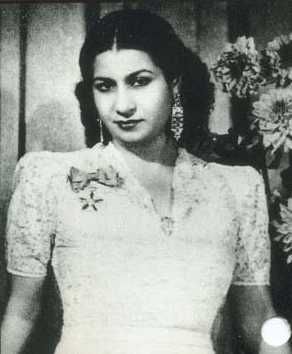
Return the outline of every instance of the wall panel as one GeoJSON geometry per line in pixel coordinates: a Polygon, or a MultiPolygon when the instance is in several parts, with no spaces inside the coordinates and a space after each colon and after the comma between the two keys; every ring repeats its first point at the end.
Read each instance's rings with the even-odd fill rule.
{"type": "MultiPolygon", "coordinates": [[[[228,40],[228,36],[229,32],[227,16],[227,2],[225,1],[209,0],[205,2],[196,0],[199,4],[198,29],[198,51],[201,57],[210,68],[222,50],[228,40]]],[[[216,84],[215,87],[215,103],[214,110],[210,117],[209,127],[212,132],[222,134],[226,133],[231,126],[232,125],[230,117],[230,101],[228,95],[222,92],[216,84]]]]}
{"type": "Polygon", "coordinates": [[[265,46],[267,42],[272,40],[276,36],[283,34],[287,34],[292,32],[292,6],[291,1],[275,0],[254,0],[250,5],[250,16],[249,20],[250,30],[250,34],[255,37],[260,50],[265,46]]]}
{"type": "Polygon", "coordinates": [[[12,176],[18,156],[18,133],[19,111],[19,87],[20,69],[19,30],[19,5],[15,4],[11,5],[1,3],[0,8],[0,320],[3,309],[5,300],[6,278],[4,259],[4,232],[7,202],[9,198],[11,190],[11,182],[12,176]]]}
{"type": "Polygon", "coordinates": [[[0,5],[1,26],[0,31],[1,31],[0,46],[1,53],[0,58],[0,134],[0,152],[1,156],[0,163],[1,182],[0,187],[1,189],[0,198],[5,200],[9,194],[11,181],[11,175],[18,157],[18,133],[19,111],[19,101],[20,97],[19,93],[20,63],[19,36],[19,5],[0,5]]]}
{"type": "Polygon", "coordinates": [[[78,63],[79,52],[85,32],[84,15],[84,4],[69,4],[44,3],[46,4],[32,4],[28,5],[27,51],[26,60],[26,124],[27,140],[26,151],[39,150],[66,151],[78,149],[84,146],[84,135],[80,120],[78,103],[74,95],[75,86],[80,78],[78,63]]]}

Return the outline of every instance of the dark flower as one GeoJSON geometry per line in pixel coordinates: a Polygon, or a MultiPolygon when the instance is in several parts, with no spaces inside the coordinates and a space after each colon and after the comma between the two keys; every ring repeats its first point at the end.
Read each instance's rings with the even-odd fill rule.
{"type": "Polygon", "coordinates": [[[216,81],[220,83],[223,91],[240,98],[256,94],[261,83],[260,68],[260,62],[258,53],[256,50],[253,38],[248,38],[244,37],[239,37],[235,43],[231,44],[229,43],[212,68],[216,81]]]}
{"type": "Polygon", "coordinates": [[[270,42],[267,45],[266,49],[262,53],[262,76],[266,78],[267,82],[275,82],[277,86],[286,87],[292,83],[292,32],[288,35],[281,35],[275,38],[270,42]]]}

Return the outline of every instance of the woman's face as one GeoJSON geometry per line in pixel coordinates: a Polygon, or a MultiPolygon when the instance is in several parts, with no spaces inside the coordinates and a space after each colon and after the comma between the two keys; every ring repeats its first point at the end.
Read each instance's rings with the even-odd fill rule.
{"type": "Polygon", "coordinates": [[[114,49],[102,53],[96,56],[93,68],[93,90],[95,103],[100,117],[112,136],[114,142],[122,143],[143,143],[153,141],[159,137],[165,135],[167,122],[168,122],[171,110],[172,94],[172,88],[168,84],[160,68],[155,65],[149,55],[145,52],[139,50],[127,49],[116,50],[114,49]]]}

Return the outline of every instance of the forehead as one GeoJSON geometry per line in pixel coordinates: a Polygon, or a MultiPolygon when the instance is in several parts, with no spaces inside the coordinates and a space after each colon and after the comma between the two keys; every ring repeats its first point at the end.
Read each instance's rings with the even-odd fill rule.
{"type": "Polygon", "coordinates": [[[94,72],[94,76],[102,76],[113,77],[117,78],[126,76],[134,72],[139,71],[144,69],[151,71],[155,73],[160,71],[159,67],[154,64],[150,56],[145,52],[140,50],[130,49],[112,49],[97,55],[94,61],[93,66],[94,72]]]}

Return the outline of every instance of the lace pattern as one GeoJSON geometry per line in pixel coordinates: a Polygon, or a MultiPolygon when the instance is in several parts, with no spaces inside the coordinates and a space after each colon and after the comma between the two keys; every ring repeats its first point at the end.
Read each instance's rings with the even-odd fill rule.
{"type": "Polygon", "coordinates": [[[268,219],[267,204],[264,187],[263,179],[257,171],[250,167],[241,168],[239,167],[233,167],[233,171],[235,178],[228,174],[226,176],[233,191],[236,201],[240,225],[235,247],[236,262],[233,277],[233,284],[238,285],[268,285],[270,276],[270,241],[268,231],[268,219]]]}
{"type": "Polygon", "coordinates": [[[49,260],[51,251],[51,237],[54,233],[55,227],[55,216],[54,212],[56,204],[56,200],[54,194],[54,188],[51,188],[51,175],[52,163],[48,157],[48,152],[41,155],[30,153],[20,160],[15,171],[13,184],[14,188],[14,193],[10,205],[8,213],[7,230],[7,253],[8,269],[17,274],[29,276],[44,276],[46,273],[47,264],[49,260]]]}
{"type": "MultiPolygon", "coordinates": [[[[253,169],[249,167],[228,167],[215,164],[207,164],[203,161],[189,155],[182,151],[179,158],[182,162],[178,165],[174,179],[174,188],[176,192],[176,204],[173,217],[174,221],[178,218],[190,215],[192,210],[198,204],[206,202],[207,191],[210,186],[212,179],[217,172],[217,180],[212,187],[217,188],[221,174],[227,187],[234,195],[232,197],[226,189],[224,194],[230,199],[235,199],[240,225],[235,249],[236,259],[233,282],[237,284],[268,284],[270,241],[269,243],[267,209],[263,182],[261,176],[253,169]],[[202,177],[202,171],[207,169],[213,171],[207,179],[208,183],[204,182],[206,176],[202,177]],[[188,168],[191,163],[192,169],[188,168]]],[[[47,262],[50,255],[50,236],[55,233],[57,215],[55,215],[57,201],[56,186],[52,185],[52,181],[60,168],[60,164],[56,163],[56,159],[52,159],[50,152],[30,153],[20,160],[17,166],[14,177],[14,192],[8,213],[7,234],[7,252],[8,264],[13,264],[14,271],[18,271],[27,275],[44,275],[47,262]]],[[[131,199],[135,195],[145,209],[152,209],[151,203],[144,194],[140,199],[141,188],[131,180],[131,187],[136,193],[130,194],[131,199]]],[[[95,148],[99,155],[95,162],[100,161],[100,165],[104,164],[101,151],[104,148],[99,145],[95,148]]],[[[94,166],[91,159],[86,160],[87,155],[83,153],[83,162],[89,170],[94,166]]],[[[117,167],[123,169],[121,161],[119,161],[117,167]]],[[[113,160],[115,154],[111,151],[110,155],[113,160]]]]}
{"type": "MultiPolygon", "coordinates": [[[[135,328],[138,336],[142,328],[189,328],[188,336],[195,336],[201,332],[205,348],[211,348],[210,335],[212,324],[231,284],[246,285],[261,285],[269,283],[270,248],[267,230],[268,221],[263,183],[260,175],[253,168],[224,166],[213,163],[208,164],[180,149],[174,172],[173,183],[174,198],[173,203],[171,233],[163,232],[160,217],[155,211],[149,194],[139,184],[113,147],[97,145],[93,148],[70,153],[29,153],[18,163],[15,174],[15,190],[10,204],[7,228],[7,256],[9,272],[26,276],[44,276],[50,257],[50,241],[53,234],[56,240],[52,260],[52,264],[60,290],[64,312],[63,337],[71,342],[70,328],[90,326],[95,333],[98,328],[107,328],[113,348],[121,348],[121,344],[110,328],[135,328]],[[67,179],[71,166],[90,173],[99,168],[107,168],[110,164],[126,182],[118,188],[111,188],[96,182],[96,193],[102,200],[96,208],[89,207],[82,210],[78,194],[73,191],[67,179]]],[[[98,350],[102,351],[110,343],[104,339],[104,348],[102,339],[98,350]]],[[[56,352],[67,354],[61,342],[56,352]]],[[[186,354],[193,353],[186,343],[184,347],[186,354]]],[[[90,342],[95,351],[95,342],[90,342]]],[[[110,354],[120,353],[118,349],[110,354]]]]}

